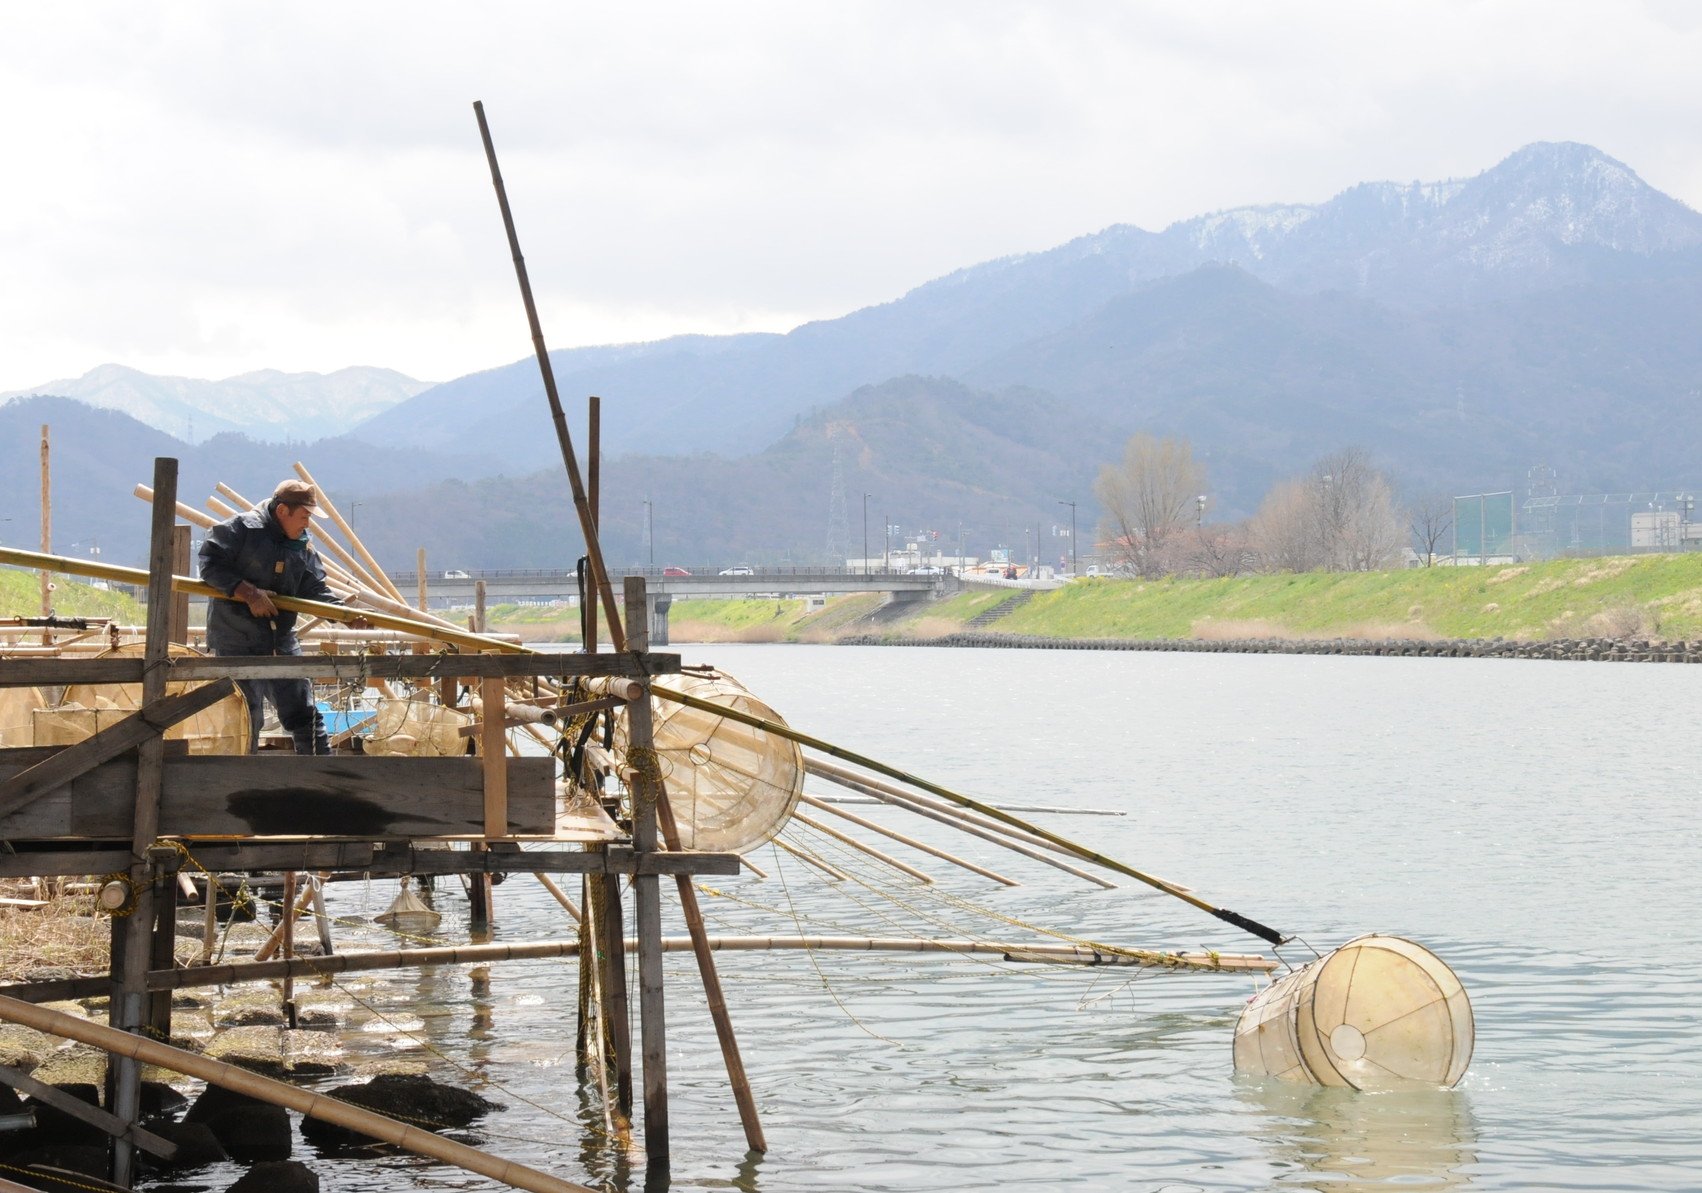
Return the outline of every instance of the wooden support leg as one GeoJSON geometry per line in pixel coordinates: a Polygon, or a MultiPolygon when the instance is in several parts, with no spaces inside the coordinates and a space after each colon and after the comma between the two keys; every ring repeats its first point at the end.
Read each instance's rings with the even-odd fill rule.
{"type": "MultiPolygon", "coordinates": [[[[171,881],[159,884],[156,912],[150,952],[150,968],[154,970],[169,970],[175,967],[177,904],[176,892],[171,881]]],[[[171,991],[154,991],[149,996],[150,1005],[148,1020],[151,1037],[168,1044],[171,1037],[171,991]]]]}
{"type": "MultiPolygon", "coordinates": [[[[281,955],[286,960],[294,958],[294,927],[296,915],[295,906],[298,875],[290,870],[284,874],[283,897],[283,914],[281,946],[281,955]]],[[[294,979],[286,974],[282,983],[282,1007],[287,1027],[294,1030],[298,1024],[294,999],[294,979]]]]}
{"type": "Polygon", "coordinates": [[[311,878],[312,888],[312,896],[311,909],[314,915],[323,956],[330,956],[334,954],[334,947],[330,919],[326,911],[323,893],[324,882],[327,875],[319,874],[311,878]]]}
{"type": "Polygon", "coordinates": [[[602,982],[605,1005],[604,1010],[613,1047],[617,1081],[616,1100],[622,1114],[630,1119],[633,1103],[633,1081],[630,1018],[625,962],[624,917],[619,875],[603,875],[605,918],[599,925],[603,935],[604,972],[602,982]]]}
{"type": "Polygon", "coordinates": [[[205,899],[203,911],[203,931],[200,964],[210,964],[217,935],[217,905],[218,887],[212,874],[205,874],[205,899]]]}

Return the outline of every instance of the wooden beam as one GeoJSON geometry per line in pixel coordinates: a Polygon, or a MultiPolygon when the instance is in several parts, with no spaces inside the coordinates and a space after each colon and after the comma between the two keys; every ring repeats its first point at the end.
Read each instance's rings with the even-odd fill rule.
{"type": "MultiPolygon", "coordinates": [[[[338,837],[366,839],[483,836],[486,829],[484,779],[479,759],[467,757],[241,756],[190,755],[165,760],[157,832],[152,836],[338,837]]],[[[0,838],[23,840],[124,838],[131,818],[139,761],[121,756],[85,772],[29,807],[0,819],[0,838]]],[[[508,759],[508,822],[518,834],[553,836],[555,829],[554,760],[545,756],[508,759]]],[[[0,763],[0,782],[9,770],[0,763]]]]}
{"type": "MultiPolygon", "coordinates": [[[[189,594],[174,591],[171,598],[170,642],[186,646],[189,639],[189,594]]],[[[172,570],[174,574],[189,574],[192,564],[190,552],[191,542],[191,530],[189,526],[173,526],[172,539],[172,570]]]]}
{"type": "Polygon", "coordinates": [[[54,756],[0,780],[0,820],[56,789],[149,740],[157,740],[163,731],[237,692],[234,683],[227,678],[179,694],[157,699],[89,738],[58,751],[54,756]]]}
{"type": "Polygon", "coordinates": [[[65,1092],[58,1087],[38,1081],[22,1071],[12,1067],[0,1065],[0,1082],[116,1137],[122,1137],[151,1154],[168,1160],[175,1156],[178,1149],[176,1144],[65,1092]]]}
{"type": "Polygon", "coordinates": [[[483,717],[481,724],[482,768],[485,836],[490,837],[505,837],[509,835],[507,733],[504,712],[506,705],[506,682],[501,677],[486,677],[481,682],[483,717]]]}

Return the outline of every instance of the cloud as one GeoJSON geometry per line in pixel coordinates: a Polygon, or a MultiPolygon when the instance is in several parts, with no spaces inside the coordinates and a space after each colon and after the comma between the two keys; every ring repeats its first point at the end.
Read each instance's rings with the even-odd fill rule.
{"type": "Polygon", "coordinates": [[[880,301],[964,264],[1048,246],[1118,221],[1152,226],[1252,201],[1318,201],[1359,180],[1471,175],[1533,139],[1588,140],[1693,205],[1702,199],[1702,97],[1692,83],[1702,32],[1691,6],[1677,3],[1445,2],[1066,5],[947,3],[594,5],[398,3],[272,7],[213,4],[10,6],[0,17],[0,105],[26,116],[0,129],[0,257],[9,265],[0,310],[9,332],[0,390],[108,362],[196,375],[378,364],[437,379],[522,357],[529,347],[469,103],[486,101],[550,342],[556,346],[648,338],[680,331],[778,330],[880,301]]]}

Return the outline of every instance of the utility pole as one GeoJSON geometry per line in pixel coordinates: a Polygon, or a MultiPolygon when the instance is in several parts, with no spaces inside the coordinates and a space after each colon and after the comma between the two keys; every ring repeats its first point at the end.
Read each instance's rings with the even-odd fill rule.
{"type": "Polygon", "coordinates": [[[1071,510],[1071,575],[1075,576],[1079,570],[1076,541],[1076,502],[1072,500],[1068,501],[1059,499],[1057,503],[1067,505],[1071,510]]]}
{"type": "Polygon", "coordinates": [[[883,574],[890,570],[890,547],[892,527],[890,520],[890,515],[883,514],[884,531],[883,542],[883,574]]]}
{"type": "Polygon", "coordinates": [[[866,577],[869,573],[868,558],[868,501],[872,494],[865,492],[863,496],[863,560],[863,572],[866,577]]]}
{"type": "Polygon", "coordinates": [[[646,520],[645,537],[648,548],[648,564],[650,568],[654,568],[653,501],[647,497],[643,502],[646,520]]]}

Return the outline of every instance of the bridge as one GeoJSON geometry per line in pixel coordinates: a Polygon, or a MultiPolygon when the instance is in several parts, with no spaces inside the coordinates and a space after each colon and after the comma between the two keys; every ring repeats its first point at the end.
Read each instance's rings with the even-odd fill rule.
{"type": "MultiPolygon", "coordinates": [[[[956,589],[957,577],[945,574],[917,574],[897,570],[814,567],[782,567],[721,568],[707,566],[694,568],[656,567],[610,568],[610,579],[618,594],[625,576],[644,576],[651,608],[651,642],[656,645],[667,644],[667,613],[674,599],[779,598],[871,592],[887,593],[891,603],[928,600],[956,589]]],[[[578,599],[578,573],[569,569],[455,569],[440,573],[426,572],[427,605],[434,608],[472,606],[478,582],[484,582],[487,603],[529,603],[578,599]]],[[[402,593],[411,596],[419,589],[418,572],[392,572],[388,577],[402,593]]]]}

